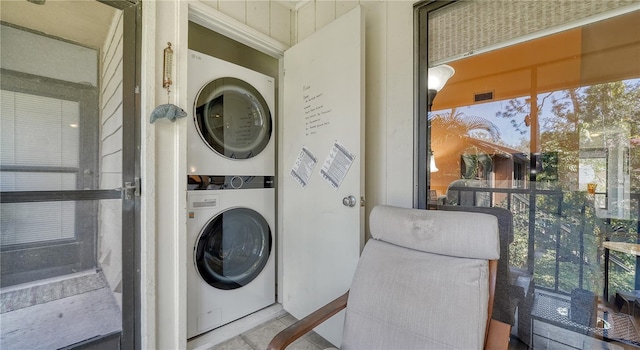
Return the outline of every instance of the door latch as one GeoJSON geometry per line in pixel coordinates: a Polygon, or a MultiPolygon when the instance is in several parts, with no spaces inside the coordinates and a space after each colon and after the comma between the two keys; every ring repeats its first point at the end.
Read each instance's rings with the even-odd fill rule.
{"type": "Polygon", "coordinates": [[[139,178],[135,178],[133,182],[124,182],[124,185],[122,189],[121,188],[123,195],[124,199],[132,199],[135,197],[139,197],[141,193],[140,184],[140,180],[139,178]]]}

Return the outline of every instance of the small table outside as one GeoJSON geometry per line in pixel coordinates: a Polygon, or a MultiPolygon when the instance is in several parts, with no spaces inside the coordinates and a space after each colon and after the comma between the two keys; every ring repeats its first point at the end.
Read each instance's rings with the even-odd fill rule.
{"type": "MultiPolygon", "coordinates": [[[[609,254],[610,250],[621,252],[627,254],[636,255],[634,256],[640,257],[640,244],[629,243],[621,242],[616,242],[606,241],[602,243],[602,247],[605,249],[604,260],[605,265],[604,270],[604,290],[603,295],[605,303],[609,301],[608,293],[609,277],[609,254]]],[[[638,285],[638,279],[636,279],[635,289],[640,289],[640,285],[638,285]]]]}
{"type": "MultiPolygon", "coordinates": [[[[540,321],[566,329],[567,331],[581,333],[588,337],[594,337],[598,339],[618,341],[636,346],[640,345],[640,333],[638,327],[635,323],[632,316],[625,314],[609,312],[599,309],[597,311],[597,317],[602,320],[606,321],[608,325],[601,327],[590,327],[572,321],[570,316],[571,302],[569,299],[550,294],[540,292],[535,295],[534,304],[531,315],[532,319],[540,321]]],[[[538,333],[535,329],[535,322],[531,322],[531,344],[533,347],[533,337],[538,333]]],[[[571,337],[566,334],[565,339],[555,340],[558,341],[564,341],[571,337]]]]}

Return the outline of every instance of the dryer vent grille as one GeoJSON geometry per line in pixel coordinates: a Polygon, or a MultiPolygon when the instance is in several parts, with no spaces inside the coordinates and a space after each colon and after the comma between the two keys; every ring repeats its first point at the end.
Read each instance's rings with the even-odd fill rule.
{"type": "Polygon", "coordinates": [[[489,91],[489,92],[478,93],[474,94],[474,102],[479,102],[492,100],[494,99],[494,95],[493,91],[489,91]]]}

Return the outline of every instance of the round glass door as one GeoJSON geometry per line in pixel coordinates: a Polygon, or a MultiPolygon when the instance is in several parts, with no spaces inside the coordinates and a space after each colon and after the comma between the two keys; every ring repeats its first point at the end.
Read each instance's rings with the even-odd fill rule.
{"type": "Polygon", "coordinates": [[[246,208],[235,208],[224,212],[211,219],[201,233],[196,246],[194,259],[199,275],[210,285],[219,289],[229,290],[239,288],[246,285],[259,275],[269,259],[272,241],[270,228],[265,219],[256,211],[246,208]]]}
{"type": "Polygon", "coordinates": [[[203,87],[199,93],[195,103],[195,117],[196,126],[202,138],[210,148],[222,156],[231,159],[247,159],[256,156],[267,146],[272,134],[272,121],[269,108],[263,97],[253,86],[239,79],[226,77],[214,80],[203,87]]]}

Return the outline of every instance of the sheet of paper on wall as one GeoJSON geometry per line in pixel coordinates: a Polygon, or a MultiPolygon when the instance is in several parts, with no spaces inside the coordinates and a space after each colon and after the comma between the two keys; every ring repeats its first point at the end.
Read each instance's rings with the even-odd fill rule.
{"type": "Polygon", "coordinates": [[[300,185],[301,187],[305,187],[309,182],[310,178],[317,163],[317,157],[307,148],[303,146],[301,151],[294,164],[290,174],[300,185]]]}
{"type": "Polygon", "coordinates": [[[337,141],[334,143],[330,152],[322,167],[320,172],[322,176],[333,188],[337,190],[346,176],[356,156],[348,150],[344,145],[337,141]]]}

